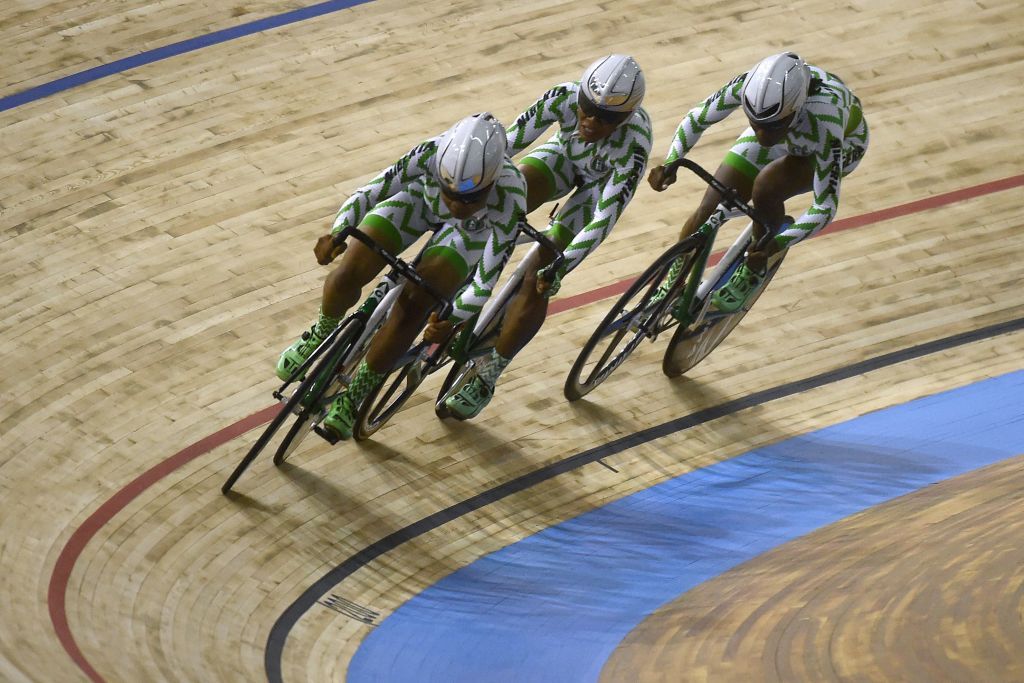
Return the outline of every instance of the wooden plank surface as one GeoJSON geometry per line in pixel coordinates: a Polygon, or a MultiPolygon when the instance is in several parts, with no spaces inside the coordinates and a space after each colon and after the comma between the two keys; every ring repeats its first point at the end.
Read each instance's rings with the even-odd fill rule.
{"type": "MultiPolygon", "coordinates": [[[[95,531],[72,567],[59,563],[74,533],[119,491],[178,452],[270,405],[275,356],[310,323],[324,274],[309,252],[348,192],[418,142],[470,111],[491,110],[507,123],[552,84],[576,78],[587,62],[608,51],[630,51],[646,69],[658,162],[682,113],[766,54],[789,47],[843,77],[863,100],[873,139],[864,163],[844,184],[840,216],[850,217],[1022,174],[1015,134],[1022,111],[1022,6],[1015,1],[828,2],[558,2],[413,4],[379,0],[139,67],[0,113],[0,311],[0,397],[0,594],[7,615],[0,626],[0,679],[61,681],[86,680],[58,640],[50,615],[53,572],[67,568],[66,620],[81,653],[105,681],[261,680],[267,632],[285,607],[336,563],[394,531],[489,488],[598,444],[698,409],[886,353],[1024,315],[1019,293],[1022,189],[1011,189],[818,238],[795,249],[769,290],[730,340],[688,378],[673,382],[660,375],[660,344],[645,347],[585,403],[567,405],[560,392],[569,365],[610,302],[598,302],[555,315],[506,373],[491,407],[471,424],[440,424],[428,404],[434,379],[397,420],[364,446],[307,442],[283,472],[259,460],[239,484],[240,499],[226,500],[217,489],[256,434],[236,438],[154,481],[95,531]]],[[[567,474],[454,521],[371,562],[346,581],[342,597],[386,615],[425,586],[478,557],[559,521],[705,464],[873,410],[1020,368],[1024,355],[1019,332],[928,356],[753,409],[623,453],[567,474]]],[[[14,2],[0,11],[5,95],[118,58],[300,7],[295,1],[239,4],[14,2]]],[[[609,240],[563,286],[565,297],[635,276],[672,238],[702,189],[688,178],[663,195],[643,186],[609,240]]],[[[368,626],[328,609],[309,611],[292,632],[283,656],[287,681],[339,680],[368,626]]],[[[737,116],[709,131],[692,157],[713,167],[743,126],[737,116]]],[[[903,613],[867,609],[862,617],[898,630],[903,613]]],[[[961,530],[939,527],[934,542],[955,554],[961,530]]],[[[883,525],[903,524],[898,510],[873,511],[883,525]]]]}

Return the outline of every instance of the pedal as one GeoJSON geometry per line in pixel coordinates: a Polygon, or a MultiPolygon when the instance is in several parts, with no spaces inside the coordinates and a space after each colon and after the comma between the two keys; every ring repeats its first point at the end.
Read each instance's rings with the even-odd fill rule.
{"type": "Polygon", "coordinates": [[[312,430],[322,438],[332,445],[336,445],[341,439],[330,430],[323,428],[319,425],[315,425],[312,430]]]}

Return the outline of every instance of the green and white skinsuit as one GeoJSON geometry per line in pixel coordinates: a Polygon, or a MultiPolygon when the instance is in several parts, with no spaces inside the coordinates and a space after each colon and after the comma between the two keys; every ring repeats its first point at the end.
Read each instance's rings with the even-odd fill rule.
{"type": "MultiPolygon", "coordinates": [[[[484,208],[467,219],[454,219],[441,199],[441,189],[433,174],[432,163],[437,150],[436,136],[418,145],[351,195],[340,208],[332,227],[333,235],[353,225],[370,226],[389,237],[386,245],[400,254],[427,232],[436,231],[425,248],[424,257],[439,256],[447,260],[464,279],[473,278],[456,294],[450,319],[456,323],[464,321],[480,310],[490,295],[515,246],[519,223],[526,210],[525,179],[507,156],[501,173],[494,184],[484,208]]],[[[364,361],[359,367],[347,389],[330,407],[323,423],[345,439],[351,435],[355,414],[366,395],[383,379],[389,368],[372,369],[364,361]]],[[[277,373],[284,379],[339,323],[339,319],[325,316],[322,312],[310,331],[283,353],[277,373]],[[284,362],[291,352],[291,361],[284,362]]]]}
{"type": "MultiPolygon", "coordinates": [[[[577,134],[578,117],[577,112],[578,82],[567,82],[551,88],[519,116],[507,132],[510,154],[514,155],[526,149],[554,124],[558,127],[556,133],[522,159],[521,163],[535,168],[549,179],[553,192],[545,201],[560,199],[572,193],[548,226],[546,234],[563,247],[566,260],[547,295],[553,295],[565,275],[573,270],[604,241],[629,203],[643,177],[652,144],[652,126],[647,112],[640,107],[608,137],[595,142],[585,142],[577,134]]],[[[463,418],[474,417],[489,402],[497,379],[511,360],[493,351],[489,357],[478,363],[477,376],[446,402],[453,413],[463,418]]]]}
{"type": "MultiPolygon", "coordinates": [[[[753,180],[769,163],[786,155],[812,158],[814,171],[811,207],[797,220],[774,238],[781,250],[819,232],[832,221],[837,212],[841,179],[856,168],[868,147],[868,129],[859,100],[838,77],[817,67],[809,66],[812,76],[810,91],[801,110],[782,142],[770,147],[760,146],[750,126],[739,136],[723,161],[753,180]]],[[[666,158],[666,164],[684,157],[696,144],[706,130],[741,106],[741,92],[748,74],[742,74],[688,112],[679,125],[666,158]]]]}

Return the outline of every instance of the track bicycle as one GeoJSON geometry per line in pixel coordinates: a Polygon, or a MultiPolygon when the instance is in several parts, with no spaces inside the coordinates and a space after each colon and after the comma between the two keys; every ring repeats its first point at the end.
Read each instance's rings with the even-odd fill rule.
{"type": "MultiPolygon", "coordinates": [[[[717,211],[691,235],[668,248],[636,279],[605,316],[581,350],[565,382],[564,395],[570,401],[577,401],[607,379],[644,340],[654,340],[673,329],[662,363],[663,374],[676,378],[694,367],[714,350],[736,326],[753,305],[776,273],[786,252],[782,251],[768,259],[765,276],[741,308],[733,312],[721,312],[712,305],[712,293],[726,284],[753,243],[753,223],[765,224],[754,208],[740,198],[736,190],[725,185],[693,161],[684,158],[677,163],[691,170],[722,195],[717,211]],[[744,214],[751,220],[715,266],[708,271],[708,263],[717,232],[728,221],[744,214]]],[[[764,246],[778,231],[769,230],[754,246],[755,250],[764,246]]],[[[783,225],[793,221],[787,217],[783,225]]]]}
{"type": "MultiPolygon", "coordinates": [[[[383,277],[360,307],[350,314],[318,347],[272,395],[284,404],[223,485],[222,492],[227,493],[245,470],[267,445],[290,416],[295,415],[295,419],[276,449],[273,459],[274,465],[281,466],[309,433],[314,432],[334,445],[338,439],[334,433],[319,426],[330,404],[348,384],[368,349],[373,336],[381,328],[407,282],[424,289],[438,303],[438,317],[446,317],[451,309],[451,302],[422,279],[415,269],[416,260],[411,265],[391,254],[362,232],[350,228],[334,237],[334,243],[339,246],[349,235],[359,239],[391,266],[391,271],[383,277]],[[288,389],[297,383],[296,388],[289,394],[288,389]]],[[[473,353],[477,339],[473,333],[478,315],[468,321],[463,329],[454,331],[444,343],[436,344],[424,340],[414,345],[399,358],[385,377],[362,403],[357,413],[353,436],[358,440],[365,440],[397,413],[426,377],[440,368],[453,363],[460,368],[464,363],[461,353],[473,353]]],[[[519,226],[520,232],[555,250],[558,256],[546,272],[552,275],[562,262],[560,253],[550,240],[523,221],[519,226]]],[[[513,292],[507,285],[500,294],[506,305],[513,292]]]]}
{"type": "Polygon", "coordinates": [[[427,292],[437,303],[440,318],[446,316],[452,307],[449,300],[421,278],[415,269],[415,261],[410,264],[393,255],[363,232],[350,227],[334,237],[334,246],[340,246],[349,236],[358,239],[382,259],[392,268],[379,282],[362,304],[345,318],[273,394],[283,405],[222,486],[222,492],[227,493],[245,470],[270,442],[289,417],[294,416],[295,420],[278,446],[273,459],[276,465],[281,465],[311,430],[334,444],[338,438],[319,424],[331,403],[348,384],[368,349],[373,336],[379,331],[406,284],[410,282],[427,292]]]}

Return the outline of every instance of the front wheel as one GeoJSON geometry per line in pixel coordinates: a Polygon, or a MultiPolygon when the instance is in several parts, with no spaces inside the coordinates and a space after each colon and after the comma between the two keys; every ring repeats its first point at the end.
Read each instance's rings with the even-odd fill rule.
{"type": "Polygon", "coordinates": [[[653,338],[676,324],[669,311],[670,305],[683,288],[704,244],[703,236],[694,235],[672,246],[650,265],[618,300],[585,344],[571,369],[564,386],[564,395],[570,401],[578,400],[595,388],[612,374],[644,339],[653,338]],[[668,278],[671,270],[674,277],[668,278]]]}
{"type": "Polygon", "coordinates": [[[288,410],[297,414],[295,421],[286,433],[278,447],[273,458],[274,466],[281,466],[311,431],[314,418],[323,413],[326,398],[336,395],[341,388],[342,384],[339,374],[343,365],[347,364],[352,353],[354,344],[363,328],[362,324],[351,318],[338,335],[335,342],[298,388],[290,399],[288,410]]]}
{"type": "Polygon", "coordinates": [[[785,253],[769,267],[763,282],[752,292],[744,306],[733,313],[726,314],[716,313],[711,309],[706,317],[698,324],[678,328],[669,343],[664,356],[662,366],[663,373],[669,377],[678,377],[693,368],[711,353],[731,332],[738,324],[763,292],[779,268],[784,257],[785,253]]]}

